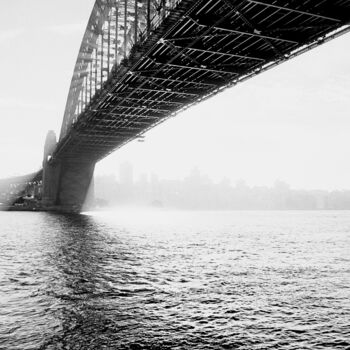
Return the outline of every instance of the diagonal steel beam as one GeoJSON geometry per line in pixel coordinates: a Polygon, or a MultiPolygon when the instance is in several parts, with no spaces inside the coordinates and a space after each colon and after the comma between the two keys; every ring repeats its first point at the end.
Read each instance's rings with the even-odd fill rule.
{"type": "Polygon", "coordinates": [[[162,104],[178,105],[182,105],[187,101],[181,102],[177,102],[170,100],[164,100],[147,98],[141,97],[137,98],[127,97],[118,97],[118,99],[123,100],[128,100],[138,102],[142,104],[142,103],[147,102],[162,104]]]}
{"type": "MultiPolygon", "coordinates": [[[[258,38],[266,40],[270,40],[288,43],[293,44],[298,44],[298,42],[297,41],[284,38],[276,37],[271,36],[262,34],[261,30],[253,29],[251,33],[250,31],[237,30],[229,28],[214,26],[207,25],[205,24],[197,23],[199,27],[211,28],[215,30],[227,32],[229,34],[209,34],[202,37],[205,38],[213,37],[218,37],[237,34],[240,35],[244,35],[258,38]]],[[[197,37],[194,36],[190,36],[188,37],[178,37],[168,38],[165,40],[169,41],[190,40],[191,40],[197,37]]]]}
{"type": "Polygon", "coordinates": [[[268,32],[265,33],[273,34],[271,33],[286,32],[309,30],[321,30],[327,28],[329,28],[329,24],[324,24],[322,25],[305,25],[290,27],[284,27],[272,28],[266,31],[268,32]]]}
{"type": "Polygon", "coordinates": [[[161,93],[172,95],[178,95],[195,97],[199,97],[199,94],[192,93],[184,91],[180,91],[172,89],[164,89],[166,90],[160,89],[142,88],[138,88],[138,91],[150,92],[161,93]]]}
{"type": "MultiPolygon", "coordinates": [[[[238,58],[250,60],[259,61],[265,61],[265,59],[257,57],[242,55],[231,53],[218,51],[214,51],[207,49],[203,49],[191,47],[190,48],[186,47],[187,50],[190,50],[199,52],[212,54],[229,57],[234,58],[238,58]]],[[[182,48],[184,46],[176,45],[176,47],[182,48]]]]}
{"type": "Polygon", "coordinates": [[[264,1],[251,0],[247,0],[248,2],[261,5],[268,7],[275,8],[277,9],[300,14],[305,15],[312,17],[331,21],[339,23],[343,21],[339,19],[332,17],[322,15],[296,9],[291,8],[286,6],[282,6],[275,4],[268,3],[264,1]]]}
{"type": "Polygon", "coordinates": [[[218,69],[218,67],[212,67],[204,65],[199,66],[201,67],[195,66],[191,66],[180,63],[173,63],[175,62],[170,63],[167,61],[162,61],[157,58],[155,60],[157,64],[170,67],[173,68],[196,70],[214,73],[221,75],[224,74],[237,75],[240,73],[236,71],[231,71],[218,69]]]}
{"type": "Polygon", "coordinates": [[[151,108],[146,106],[144,107],[139,107],[131,105],[126,106],[128,105],[114,104],[116,105],[112,105],[113,109],[133,109],[139,110],[146,111],[150,110],[153,111],[160,113],[165,113],[172,112],[172,110],[170,109],[151,108]]]}
{"type": "Polygon", "coordinates": [[[200,82],[194,80],[190,80],[182,79],[181,80],[172,78],[168,78],[156,76],[149,76],[141,73],[145,71],[137,70],[139,71],[135,71],[139,74],[138,75],[148,79],[162,81],[173,83],[185,84],[189,84],[198,86],[207,87],[215,87],[216,85],[217,84],[200,82]]]}
{"type": "Polygon", "coordinates": [[[118,113],[112,112],[108,109],[102,109],[95,112],[98,112],[100,114],[109,116],[124,117],[138,118],[153,119],[159,119],[159,116],[149,115],[144,115],[125,113],[118,113]]]}

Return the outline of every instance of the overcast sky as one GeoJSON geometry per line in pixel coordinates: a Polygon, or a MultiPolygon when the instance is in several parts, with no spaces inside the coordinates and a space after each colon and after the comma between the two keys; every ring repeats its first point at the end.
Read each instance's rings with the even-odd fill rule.
{"type": "MultiPolygon", "coordinates": [[[[195,166],[216,181],[228,176],[233,183],[239,179],[245,179],[249,185],[272,185],[276,179],[288,182],[293,188],[317,189],[350,189],[350,33],[246,82],[194,107],[148,132],[144,143],[132,142],[99,163],[96,169],[97,174],[117,174],[120,162],[129,161],[134,165],[136,177],[143,173],[156,172],[160,177],[172,179],[185,177],[195,166]]],[[[41,167],[44,140],[48,129],[59,132],[72,73],[83,33],[94,2],[93,0],[0,0],[0,122],[0,178],[31,172],[41,167]]]]}

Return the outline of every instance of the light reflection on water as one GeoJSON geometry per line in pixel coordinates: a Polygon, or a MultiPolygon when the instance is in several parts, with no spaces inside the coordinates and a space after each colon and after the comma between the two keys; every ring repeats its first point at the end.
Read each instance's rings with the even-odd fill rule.
{"type": "Polygon", "coordinates": [[[350,349],[350,212],[171,212],[162,210],[136,211],[119,211],[72,216],[42,213],[0,213],[0,349],[248,349],[350,349]]]}

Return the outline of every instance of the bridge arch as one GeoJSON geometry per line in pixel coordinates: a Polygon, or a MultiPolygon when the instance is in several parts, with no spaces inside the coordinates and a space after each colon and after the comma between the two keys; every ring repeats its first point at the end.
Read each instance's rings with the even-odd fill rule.
{"type": "Polygon", "coordinates": [[[258,0],[96,0],[84,35],[75,66],[64,115],[60,136],[49,162],[44,163],[44,173],[51,174],[44,178],[45,197],[50,207],[79,210],[81,206],[92,178],[95,163],[126,143],[139,137],[148,130],[185,109],[231,87],[349,31],[350,3],[342,0],[331,0],[302,2],[279,0],[273,2],[258,0]]]}

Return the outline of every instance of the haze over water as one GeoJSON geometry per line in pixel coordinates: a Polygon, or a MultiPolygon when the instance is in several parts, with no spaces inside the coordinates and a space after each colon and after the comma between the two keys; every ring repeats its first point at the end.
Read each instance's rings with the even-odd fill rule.
{"type": "Polygon", "coordinates": [[[119,210],[114,212],[72,216],[43,213],[0,213],[0,349],[278,349],[350,349],[350,213],[346,211],[257,211],[195,212],[155,210],[132,212],[119,210]]]}

